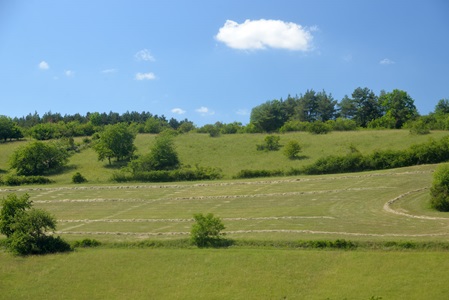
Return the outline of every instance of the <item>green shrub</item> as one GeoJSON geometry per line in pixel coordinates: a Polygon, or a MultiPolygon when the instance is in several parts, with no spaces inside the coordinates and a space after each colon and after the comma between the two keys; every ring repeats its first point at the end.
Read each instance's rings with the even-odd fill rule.
{"type": "Polygon", "coordinates": [[[290,141],[285,145],[284,150],[284,154],[290,159],[297,159],[300,157],[299,154],[300,153],[302,148],[298,142],[296,141],[290,141]]]}
{"type": "Polygon", "coordinates": [[[249,178],[268,177],[279,176],[283,176],[284,172],[280,170],[251,170],[246,169],[239,171],[236,176],[233,177],[237,179],[249,178]]]}
{"type": "Polygon", "coordinates": [[[314,164],[304,167],[303,171],[306,174],[312,175],[321,174],[330,174],[351,172],[355,172],[362,171],[366,169],[366,165],[364,164],[364,160],[363,156],[359,153],[351,153],[344,156],[330,156],[319,158],[314,164]]]}
{"type": "Polygon", "coordinates": [[[49,184],[53,182],[53,181],[46,177],[42,176],[24,176],[8,175],[10,176],[6,176],[3,180],[3,184],[10,186],[17,186],[31,184],[49,184]]]}
{"type": "Polygon", "coordinates": [[[93,239],[84,239],[80,241],[76,241],[73,243],[73,247],[76,248],[84,248],[97,247],[101,245],[101,242],[97,240],[93,239]]]}
{"type": "Polygon", "coordinates": [[[430,203],[433,208],[440,211],[445,211],[445,212],[449,211],[449,164],[443,164],[438,167],[435,171],[433,177],[433,183],[430,191],[431,199],[430,203]]]}
{"type": "Polygon", "coordinates": [[[429,134],[430,132],[430,126],[425,123],[423,119],[419,119],[416,121],[412,122],[409,124],[407,124],[408,129],[409,127],[410,133],[410,134],[417,135],[422,135],[429,134]]]}
{"type": "Polygon", "coordinates": [[[266,136],[264,140],[264,144],[258,145],[256,145],[258,151],[277,151],[281,147],[280,142],[280,136],[268,135],[270,136],[266,136]]]}
{"type": "Polygon", "coordinates": [[[320,121],[315,121],[309,124],[308,131],[309,132],[313,134],[326,134],[331,131],[331,127],[327,124],[320,121]]]}
{"type": "Polygon", "coordinates": [[[339,131],[348,131],[357,130],[357,124],[354,120],[343,118],[338,118],[335,120],[330,120],[326,122],[332,129],[332,130],[339,131]]]}
{"type": "Polygon", "coordinates": [[[310,123],[308,122],[302,122],[298,120],[291,120],[284,123],[284,124],[279,130],[281,133],[297,131],[308,131],[309,129],[310,123]]]}
{"type": "Polygon", "coordinates": [[[211,213],[205,215],[201,214],[195,214],[194,217],[195,222],[191,230],[191,242],[195,245],[199,247],[216,247],[221,245],[221,237],[225,234],[221,231],[225,229],[225,227],[220,218],[216,217],[211,213]]]}
{"type": "Polygon", "coordinates": [[[12,252],[19,255],[41,254],[70,251],[71,249],[70,245],[58,237],[54,237],[47,234],[47,230],[56,230],[56,218],[46,211],[39,209],[32,208],[32,204],[27,193],[18,198],[15,194],[9,194],[2,202],[2,208],[0,211],[0,233],[6,235],[7,239],[7,248],[12,252]]]}
{"type": "Polygon", "coordinates": [[[82,183],[87,182],[87,180],[83,175],[78,172],[76,172],[72,177],[72,182],[75,183],[82,183]]]}
{"type": "Polygon", "coordinates": [[[137,181],[138,182],[171,182],[184,181],[207,180],[214,180],[222,178],[222,172],[219,168],[205,167],[201,167],[197,166],[194,168],[187,168],[175,170],[147,171],[141,171],[130,173],[123,171],[114,172],[111,179],[112,181],[121,182],[137,181]]]}

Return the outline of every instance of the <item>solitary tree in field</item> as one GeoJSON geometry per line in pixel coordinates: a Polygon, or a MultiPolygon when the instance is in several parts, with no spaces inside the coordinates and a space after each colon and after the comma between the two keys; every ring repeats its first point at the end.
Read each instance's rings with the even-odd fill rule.
{"type": "Polygon", "coordinates": [[[114,125],[107,125],[104,130],[100,135],[99,139],[94,146],[94,148],[98,155],[98,159],[101,161],[108,158],[109,164],[111,164],[111,159],[114,158],[118,161],[130,158],[133,154],[136,149],[134,142],[136,135],[125,123],[119,123],[114,125]]]}

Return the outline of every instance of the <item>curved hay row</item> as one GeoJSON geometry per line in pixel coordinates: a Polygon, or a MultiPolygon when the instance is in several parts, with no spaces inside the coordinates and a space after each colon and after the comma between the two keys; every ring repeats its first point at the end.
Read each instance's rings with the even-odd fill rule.
{"type": "Polygon", "coordinates": [[[449,220],[449,218],[441,217],[433,217],[429,216],[417,215],[410,214],[396,210],[395,210],[390,206],[394,203],[407,196],[411,194],[417,193],[429,189],[427,188],[422,188],[414,190],[413,190],[406,193],[402,194],[391,200],[390,200],[384,204],[383,209],[384,211],[398,215],[419,219],[436,220],[449,220]]]}

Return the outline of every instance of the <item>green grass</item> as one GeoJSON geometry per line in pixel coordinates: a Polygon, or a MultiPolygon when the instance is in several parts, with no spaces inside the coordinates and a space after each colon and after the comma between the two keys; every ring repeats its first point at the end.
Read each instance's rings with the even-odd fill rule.
{"type": "MultiPolygon", "coordinates": [[[[413,144],[427,142],[429,138],[438,139],[449,134],[445,131],[435,131],[428,135],[411,135],[408,130],[362,130],[350,132],[333,132],[323,135],[313,135],[309,133],[301,132],[281,134],[280,145],[284,145],[291,140],[297,140],[303,148],[301,153],[302,159],[298,160],[290,160],[283,154],[282,150],[269,152],[257,151],[255,145],[263,143],[266,134],[245,134],[223,135],[212,139],[208,134],[200,134],[190,133],[175,137],[175,144],[181,161],[184,165],[221,168],[225,179],[230,179],[243,169],[289,170],[311,164],[321,157],[334,154],[346,154],[351,144],[363,153],[368,153],[380,149],[404,149],[413,144]]],[[[70,157],[69,166],[63,173],[50,176],[58,184],[70,184],[74,173],[79,172],[89,180],[89,184],[96,184],[108,182],[113,171],[119,169],[117,165],[110,167],[106,161],[98,162],[96,153],[91,149],[87,149],[70,157]]],[[[0,170],[9,170],[8,160],[12,152],[27,141],[7,143],[0,144],[0,170]]],[[[139,155],[149,152],[156,135],[144,134],[139,134],[135,142],[139,155]]],[[[75,140],[80,142],[81,138],[75,140]]]]}
{"type": "MultiPolygon", "coordinates": [[[[444,136],[447,132],[434,132],[429,136],[412,136],[405,131],[362,131],[345,133],[333,132],[327,135],[296,133],[281,135],[281,145],[294,139],[302,143],[304,160],[289,161],[281,152],[258,152],[255,145],[262,142],[265,135],[226,135],[216,138],[198,134],[180,135],[175,140],[183,164],[220,167],[226,176],[223,180],[214,181],[153,184],[148,183],[114,184],[107,181],[114,169],[96,160],[95,152],[91,148],[72,156],[67,171],[50,177],[57,183],[46,186],[0,187],[0,199],[12,192],[19,194],[29,193],[36,207],[51,211],[58,220],[58,234],[70,241],[86,238],[101,240],[106,245],[93,249],[80,249],[72,253],[46,256],[16,257],[0,251],[0,290],[2,299],[306,299],[369,299],[374,296],[384,299],[446,299],[449,291],[446,281],[449,267],[449,252],[437,246],[449,243],[449,215],[429,208],[429,190],[435,165],[424,165],[399,169],[348,174],[231,180],[232,176],[242,169],[287,169],[308,164],[325,155],[345,153],[350,143],[364,153],[379,149],[404,149],[413,144],[444,136]],[[241,242],[239,246],[223,249],[176,248],[177,240],[188,239],[193,213],[213,213],[224,221],[228,238],[241,242]],[[337,240],[349,240],[365,246],[352,251],[334,250],[300,250],[281,246],[302,240],[337,240]],[[428,250],[386,250],[380,246],[390,241],[437,245],[428,250]],[[174,248],[137,248],[136,242],[161,241],[173,242],[174,248]],[[70,183],[73,172],[80,172],[90,181],[86,184],[77,185],[70,183]],[[266,241],[274,246],[260,246],[266,241]]],[[[0,144],[0,169],[7,170],[7,158],[22,142],[0,144]]],[[[136,143],[140,153],[147,152],[154,140],[155,135],[138,135],[136,143]]]]}
{"type": "Polygon", "coordinates": [[[0,288],[3,299],[183,299],[363,299],[367,300],[374,296],[384,299],[447,299],[449,288],[446,281],[449,267],[449,252],[389,252],[293,250],[239,249],[215,250],[211,249],[98,249],[79,250],[69,254],[22,258],[0,253],[0,288]]]}
{"type": "Polygon", "coordinates": [[[253,180],[223,180],[219,181],[160,184],[56,186],[33,188],[19,187],[0,190],[0,198],[12,192],[29,193],[36,207],[47,210],[55,215],[58,220],[59,234],[68,239],[95,238],[104,241],[128,241],[145,239],[178,238],[187,236],[193,223],[192,216],[196,213],[212,213],[223,219],[228,237],[235,239],[271,240],[346,239],[364,241],[410,240],[415,241],[449,241],[449,227],[447,214],[431,210],[429,206],[429,189],[435,164],[381,171],[337,175],[288,177],[253,180]],[[397,198],[391,205],[386,203],[397,198]]]}

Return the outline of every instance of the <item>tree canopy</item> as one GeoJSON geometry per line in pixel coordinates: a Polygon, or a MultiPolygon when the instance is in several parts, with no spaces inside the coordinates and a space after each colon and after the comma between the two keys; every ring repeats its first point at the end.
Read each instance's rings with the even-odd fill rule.
{"type": "Polygon", "coordinates": [[[68,151],[64,148],[62,144],[55,142],[49,142],[47,143],[39,141],[34,141],[18,148],[12,155],[10,158],[10,166],[15,169],[19,175],[42,175],[48,172],[64,166],[67,164],[69,156],[68,151]]]}
{"type": "Polygon", "coordinates": [[[104,131],[99,134],[99,138],[95,144],[94,148],[98,155],[98,159],[101,161],[107,158],[110,164],[113,157],[118,161],[131,158],[131,157],[136,149],[134,142],[136,135],[136,133],[131,130],[127,124],[123,123],[117,123],[119,124],[105,126],[104,131]]]}

